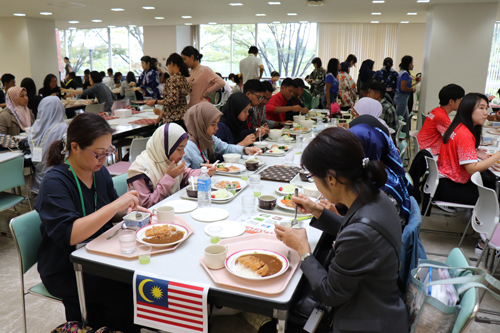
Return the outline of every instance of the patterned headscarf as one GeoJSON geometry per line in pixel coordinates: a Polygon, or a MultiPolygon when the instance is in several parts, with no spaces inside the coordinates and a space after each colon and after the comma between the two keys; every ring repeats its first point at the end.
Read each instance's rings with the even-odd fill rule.
{"type": "Polygon", "coordinates": [[[25,127],[29,127],[32,125],[31,120],[30,112],[27,106],[20,106],[18,102],[19,102],[19,98],[22,91],[27,92],[25,88],[17,87],[11,87],[7,92],[6,101],[6,105],[8,109],[12,112],[16,119],[23,132],[25,127]]]}

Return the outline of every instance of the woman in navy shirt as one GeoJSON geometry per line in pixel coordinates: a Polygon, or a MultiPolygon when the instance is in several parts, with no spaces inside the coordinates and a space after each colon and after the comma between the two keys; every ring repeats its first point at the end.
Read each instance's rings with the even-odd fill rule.
{"type": "MultiPolygon", "coordinates": [[[[132,191],[118,197],[107,169],[102,167],[107,157],[114,153],[114,148],[110,145],[113,131],[104,118],[97,114],[83,113],[74,118],[62,140],[55,141],[49,148],[47,165],[54,167],[44,176],[35,207],[42,221],[41,228],[42,239],[38,251],[38,269],[43,283],[51,294],[62,299],[65,309],[67,321],[78,321],[82,319],[79,306],[76,279],[73,265],[70,260],[70,254],[81,244],[89,241],[113,227],[112,222],[119,222],[126,213],[138,206],[138,192],[132,191]]],[[[105,326],[129,332],[139,332],[139,328],[133,324],[132,288],[128,285],[84,273],[84,278],[89,325],[95,328],[105,326]]]]}
{"type": "Polygon", "coordinates": [[[331,104],[335,103],[336,101],[339,89],[339,82],[337,78],[340,68],[340,64],[337,58],[331,58],[328,63],[327,70],[327,74],[325,78],[325,100],[324,106],[325,105],[327,109],[331,110],[331,104]]]}

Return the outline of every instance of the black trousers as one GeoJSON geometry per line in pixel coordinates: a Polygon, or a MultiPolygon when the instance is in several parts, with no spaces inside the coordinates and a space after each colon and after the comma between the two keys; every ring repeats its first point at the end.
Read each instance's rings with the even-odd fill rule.
{"type": "MultiPolygon", "coordinates": [[[[457,183],[447,178],[441,178],[435,194],[434,199],[438,200],[470,205],[475,205],[478,199],[479,195],[477,187],[471,180],[464,184],[457,183]]],[[[491,172],[487,171],[481,173],[484,186],[495,190],[495,179],[491,172]]]]}

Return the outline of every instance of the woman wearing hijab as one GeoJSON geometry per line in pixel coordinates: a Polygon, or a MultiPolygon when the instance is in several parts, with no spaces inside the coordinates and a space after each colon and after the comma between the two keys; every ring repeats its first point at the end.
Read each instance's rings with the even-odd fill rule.
{"type": "Polygon", "coordinates": [[[382,115],[382,105],[377,100],[367,97],[363,97],[356,102],[352,110],[353,117],[356,117],[364,115],[369,115],[375,118],[383,125],[388,129],[389,128],[385,121],[379,117],[382,115]]]}
{"type": "MultiPolygon", "coordinates": [[[[146,149],[135,160],[128,171],[128,177],[127,182],[129,187],[135,189],[139,194],[139,204],[144,207],[148,208],[159,202],[178,191],[187,184],[189,177],[194,176],[199,176],[201,171],[186,167],[185,161],[181,161],[184,154],[184,148],[186,147],[189,135],[177,124],[171,123],[160,126],[154,133],[148,142],[146,149]]],[[[215,172],[215,168],[208,171],[211,177],[215,172]]]]}
{"type": "Polygon", "coordinates": [[[12,87],[7,91],[6,100],[6,107],[0,113],[0,134],[4,134],[12,136],[19,135],[20,132],[25,130],[25,127],[31,127],[34,121],[34,116],[31,110],[27,107],[28,103],[28,96],[25,88],[17,87],[12,87]]]}
{"type": "Polygon", "coordinates": [[[68,125],[64,122],[65,108],[59,98],[54,96],[50,96],[45,98],[40,102],[39,107],[38,119],[34,123],[32,127],[28,132],[28,142],[32,155],[32,162],[35,168],[35,175],[32,190],[38,192],[40,184],[47,171],[51,169],[47,164],[48,153],[50,146],[54,141],[61,140],[63,136],[67,131],[68,125]],[[40,160],[36,159],[35,149],[41,149],[41,153],[36,156],[41,156],[40,160]]]}
{"type": "Polygon", "coordinates": [[[348,111],[354,104],[357,98],[356,93],[356,84],[352,78],[349,73],[349,63],[345,62],[340,64],[341,69],[338,74],[339,86],[340,109],[344,111],[348,111]]]}
{"type": "Polygon", "coordinates": [[[368,59],[364,61],[363,62],[360,68],[358,78],[357,84],[358,90],[358,95],[361,95],[361,88],[362,90],[364,84],[373,77],[374,73],[373,68],[374,64],[374,60],[368,59]]]}
{"type": "Polygon", "coordinates": [[[248,118],[251,105],[251,100],[243,93],[239,92],[231,95],[227,102],[222,110],[223,114],[218,125],[218,129],[215,135],[224,142],[231,144],[236,144],[242,146],[247,146],[251,144],[255,141],[255,129],[251,127],[251,122],[248,118]]]}
{"type": "Polygon", "coordinates": [[[190,107],[184,117],[184,121],[189,133],[189,140],[186,145],[184,159],[186,166],[195,169],[201,168],[201,164],[214,163],[216,160],[215,156],[218,154],[235,153],[242,155],[246,154],[251,155],[261,152],[260,148],[254,147],[244,147],[226,143],[219,139],[215,134],[218,128],[218,124],[222,114],[215,106],[208,102],[202,102],[190,107]]]}

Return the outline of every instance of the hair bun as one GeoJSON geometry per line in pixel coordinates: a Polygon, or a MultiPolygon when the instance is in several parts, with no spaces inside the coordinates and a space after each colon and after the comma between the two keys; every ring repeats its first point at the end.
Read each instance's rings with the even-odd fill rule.
{"type": "Polygon", "coordinates": [[[203,56],[204,55],[200,53],[198,57],[198,60],[201,60],[203,56]]]}

